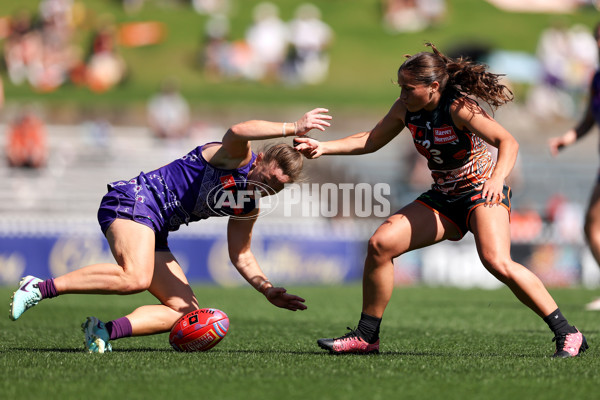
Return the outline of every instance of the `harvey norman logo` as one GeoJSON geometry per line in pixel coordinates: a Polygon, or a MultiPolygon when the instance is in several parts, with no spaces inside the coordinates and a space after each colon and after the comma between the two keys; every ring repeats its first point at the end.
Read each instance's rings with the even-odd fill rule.
{"type": "Polygon", "coordinates": [[[446,125],[439,128],[433,128],[434,136],[434,144],[444,144],[453,142],[459,139],[458,138],[454,131],[452,127],[446,125]]]}

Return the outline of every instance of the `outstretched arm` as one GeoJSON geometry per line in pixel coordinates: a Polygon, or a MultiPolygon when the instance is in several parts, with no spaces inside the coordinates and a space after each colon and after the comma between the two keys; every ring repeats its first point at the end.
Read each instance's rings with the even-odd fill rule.
{"type": "Polygon", "coordinates": [[[329,120],[333,118],[328,114],[328,110],[324,108],[316,108],[304,114],[301,118],[294,122],[273,122],[261,120],[251,120],[236,124],[229,129],[224,136],[222,141],[223,147],[231,157],[241,157],[249,152],[251,140],[260,140],[285,137],[290,136],[303,136],[313,129],[317,129],[323,131],[330,126],[329,120]]]}
{"type": "Polygon", "coordinates": [[[264,295],[270,303],[278,307],[287,309],[292,311],[303,310],[307,308],[304,304],[305,300],[298,296],[288,294],[285,288],[273,286],[260,268],[250,248],[253,224],[254,225],[259,212],[257,208],[251,213],[246,215],[244,219],[233,217],[229,219],[227,231],[228,246],[230,259],[237,270],[253,287],[264,295]]]}
{"type": "Polygon", "coordinates": [[[548,139],[548,145],[552,156],[556,156],[560,150],[576,142],[580,138],[586,135],[591,129],[595,123],[592,106],[592,99],[594,95],[593,88],[590,92],[590,96],[585,114],[577,126],[567,131],[561,136],[548,139]]]}
{"type": "Polygon", "coordinates": [[[309,138],[298,138],[294,141],[299,143],[296,147],[304,156],[310,159],[316,158],[324,154],[333,155],[354,155],[372,153],[379,149],[391,141],[405,127],[404,120],[406,111],[403,105],[397,100],[388,113],[371,131],[367,131],[354,134],[338,140],[322,142],[309,138]]]}

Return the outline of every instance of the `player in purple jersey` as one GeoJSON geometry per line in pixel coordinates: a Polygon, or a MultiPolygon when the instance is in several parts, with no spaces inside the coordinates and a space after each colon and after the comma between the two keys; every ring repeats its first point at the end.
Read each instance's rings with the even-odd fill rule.
{"type": "Polygon", "coordinates": [[[253,226],[259,214],[258,201],[259,197],[276,193],[298,178],[301,172],[303,156],[288,144],[275,145],[258,154],[251,152],[251,141],[293,136],[303,136],[314,128],[323,131],[331,124],[327,109],[317,108],[306,113],[297,122],[285,123],[251,120],[232,126],[218,143],[210,143],[200,146],[181,158],[163,167],[126,181],[119,181],[109,184],[98,213],[98,218],[117,264],[104,263],[87,266],[53,279],[42,280],[32,276],[24,277],[11,301],[10,318],[15,321],[28,309],[44,299],[66,294],[131,294],[148,291],[158,299],[161,304],[141,306],[129,314],[105,324],[94,317],[88,317],[82,326],[86,337],[86,347],[89,352],[103,353],[112,349],[111,340],[129,336],[147,335],[168,332],[179,317],[200,307],[183,271],[168,247],[167,238],[168,232],[178,229],[180,225],[214,216],[230,216],[227,229],[228,247],[231,261],[240,274],[273,305],[293,311],[306,309],[303,298],[287,293],[283,287],[274,287],[261,270],[250,248],[253,226]],[[243,197],[248,201],[234,201],[243,197]]]}
{"type": "Polygon", "coordinates": [[[446,240],[460,240],[468,230],[473,233],[480,258],[487,270],[510,288],[517,298],[543,319],[555,335],[556,349],[554,357],[574,357],[587,348],[586,340],[578,330],[569,324],[538,277],[526,268],[510,259],[510,189],[503,183],[515,164],[519,145],[511,134],[482,109],[470,96],[477,97],[495,108],[512,100],[512,93],[499,82],[499,75],[489,73],[484,66],[462,59],[455,60],[444,56],[433,44],[428,44],[434,52],[422,52],[408,58],[398,69],[398,83],[402,92],[388,113],[371,131],[359,133],[339,140],[320,143],[314,139],[298,138],[298,149],[310,159],[326,154],[363,154],[377,151],[408,127],[417,150],[427,158],[434,182],[431,189],[387,219],[377,230],[369,241],[363,276],[363,305],[358,327],[341,337],[318,340],[318,345],[332,353],[375,353],[379,351],[379,332],[382,317],[391,297],[394,285],[393,259],[407,252],[446,240]],[[487,152],[486,143],[498,148],[498,157],[495,163],[487,152]]]}
{"type": "MultiPolygon", "coordinates": [[[[600,68],[594,75],[590,84],[589,99],[585,114],[581,120],[577,125],[560,136],[549,139],[548,144],[552,155],[556,156],[560,150],[574,143],[580,138],[584,136],[591,131],[595,124],[600,126],[600,68]]],[[[599,266],[600,264],[600,170],[591,194],[586,214],[584,231],[592,254],[599,266]]],[[[586,309],[591,310],[600,310],[600,297],[586,305],[586,309]]],[[[600,23],[595,27],[594,36],[597,42],[600,55],[600,23]]]]}

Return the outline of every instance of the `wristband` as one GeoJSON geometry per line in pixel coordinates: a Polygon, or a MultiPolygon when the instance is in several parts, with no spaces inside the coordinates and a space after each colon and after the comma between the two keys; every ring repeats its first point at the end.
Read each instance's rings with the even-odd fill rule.
{"type": "Polygon", "coordinates": [[[262,288],[265,284],[270,283],[272,283],[267,279],[261,282],[257,288],[257,289],[260,293],[262,288]]]}
{"type": "Polygon", "coordinates": [[[285,137],[286,135],[286,127],[287,123],[285,122],[284,121],[282,128],[282,136],[285,137]]]}

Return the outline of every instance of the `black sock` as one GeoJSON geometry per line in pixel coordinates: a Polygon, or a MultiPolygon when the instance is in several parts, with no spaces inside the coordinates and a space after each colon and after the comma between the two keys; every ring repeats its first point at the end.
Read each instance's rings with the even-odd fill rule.
{"type": "Polygon", "coordinates": [[[371,344],[376,342],[379,338],[380,325],[382,320],[381,318],[377,318],[361,312],[361,317],[357,329],[361,336],[366,341],[371,344]]]}
{"type": "Polygon", "coordinates": [[[559,334],[576,333],[577,329],[569,324],[565,317],[564,317],[561,312],[558,308],[553,312],[542,319],[547,323],[549,327],[555,334],[559,334]]]}

